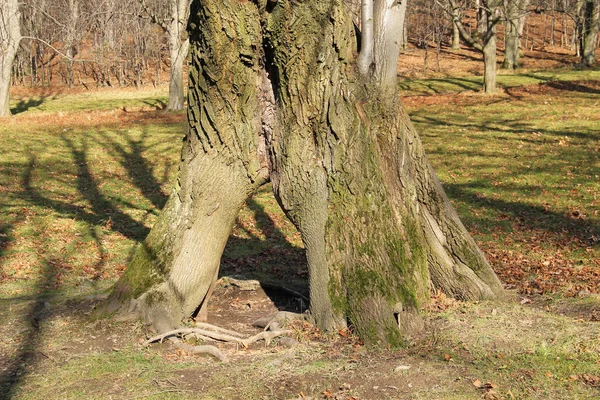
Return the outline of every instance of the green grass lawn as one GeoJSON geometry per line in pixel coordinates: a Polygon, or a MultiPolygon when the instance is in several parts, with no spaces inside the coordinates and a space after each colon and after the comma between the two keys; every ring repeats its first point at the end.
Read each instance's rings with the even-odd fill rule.
{"type": "MultiPolygon", "coordinates": [[[[343,338],[304,343],[295,351],[269,348],[240,354],[229,366],[153,348],[144,350],[134,345],[142,334],[142,326],[105,321],[90,322],[85,315],[94,296],[105,291],[126,266],[137,243],[145,237],[165,202],[177,171],[185,114],[155,111],[166,95],[152,90],[120,96],[116,93],[47,96],[38,104],[28,98],[14,100],[14,106],[23,112],[0,123],[0,358],[17,360],[20,353],[28,362],[17,366],[13,398],[295,398],[305,394],[320,398],[336,390],[341,398],[479,399],[493,391],[504,399],[598,398],[600,380],[598,323],[578,320],[600,318],[600,308],[586,292],[600,292],[600,78],[592,71],[557,71],[533,78],[510,76],[515,80],[505,92],[490,97],[475,93],[406,98],[405,104],[448,195],[505,284],[543,305],[533,310],[514,303],[459,304],[427,317],[428,330],[408,348],[394,353],[383,350],[367,351],[343,338]],[[393,369],[407,363],[412,369],[398,375],[393,369]],[[577,294],[577,301],[562,298],[577,294]]],[[[242,210],[223,258],[223,270],[230,275],[252,270],[258,280],[305,278],[307,273],[300,238],[265,186],[242,210]]],[[[441,80],[413,83],[412,95],[426,85],[436,92],[450,91],[441,80]]]]}
{"type": "Polygon", "coordinates": [[[429,104],[419,103],[417,98],[407,102],[409,113],[421,136],[430,159],[448,194],[458,209],[463,221],[485,250],[498,272],[510,283],[525,291],[540,292],[566,291],[570,294],[588,290],[598,292],[600,261],[600,87],[596,81],[562,86],[534,86],[495,96],[459,96],[429,104]]]}

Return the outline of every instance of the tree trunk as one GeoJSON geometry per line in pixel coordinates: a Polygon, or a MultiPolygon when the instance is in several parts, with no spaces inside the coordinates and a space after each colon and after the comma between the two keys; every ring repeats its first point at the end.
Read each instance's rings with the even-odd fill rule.
{"type": "Polygon", "coordinates": [[[592,66],[596,64],[595,49],[596,51],[596,43],[600,26],[600,2],[597,0],[587,0],[584,7],[585,7],[584,12],[582,47],[582,65],[587,66],[592,66]]]}
{"type": "Polygon", "coordinates": [[[189,48],[189,39],[182,39],[185,33],[185,29],[189,16],[189,12],[190,0],[170,0],[171,20],[167,30],[171,69],[170,68],[169,96],[167,110],[176,111],[184,109],[184,99],[183,66],[188,54],[189,48]]]}
{"type": "Polygon", "coordinates": [[[521,39],[529,0],[513,0],[507,8],[507,12],[505,28],[505,55],[502,68],[507,69],[514,69],[518,68],[521,49],[521,39]]]}
{"type": "MultiPolygon", "coordinates": [[[[454,24],[459,31],[466,44],[482,53],[484,61],[484,93],[494,93],[496,89],[496,24],[501,20],[499,19],[501,3],[499,0],[476,0],[477,31],[472,34],[468,32],[460,20],[453,17],[454,24]]],[[[459,8],[458,3],[454,0],[446,0],[448,5],[447,12],[452,13],[459,8]]]]}
{"type": "MultiPolygon", "coordinates": [[[[432,286],[462,299],[494,298],[502,293],[501,284],[459,220],[427,160],[418,136],[399,102],[395,82],[391,82],[390,47],[373,59],[381,76],[361,76],[357,70],[356,39],[351,18],[339,0],[241,2],[236,0],[194,0],[190,28],[192,58],[188,116],[190,128],[184,146],[178,184],[155,226],[113,291],[104,309],[109,312],[132,302],[144,319],[160,330],[169,329],[194,312],[204,300],[218,270],[219,260],[237,214],[245,199],[270,177],[278,202],[301,234],[306,249],[309,271],[311,313],[320,329],[331,330],[350,325],[369,343],[399,344],[403,334],[415,328],[432,286]]],[[[394,16],[396,4],[388,1],[384,12],[394,16]]]]}
{"type": "MultiPolygon", "coordinates": [[[[178,43],[178,47],[174,47],[170,49],[170,58],[171,62],[169,84],[169,95],[167,109],[173,111],[183,110],[185,97],[184,91],[183,66],[189,51],[189,40],[186,39],[184,43],[178,43]]],[[[179,42],[178,37],[177,40],[179,42]]]]}
{"type": "Polygon", "coordinates": [[[454,10],[453,8],[452,23],[452,44],[451,46],[452,50],[460,50],[460,32],[455,22],[453,21],[457,21],[460,20],[460,10],[459,8],[455,8],[454,10]]]}
{"type": "Polygon", "coordinates": [[[146,240],[140,245],[133,259],[100,312],[112,312],[120,308],[137,312],[161,333],[179,325],[182,318],[192,315],[204,299],[217,274],[222,253],[238,213],[248,196],[266,182],[268,169],[264,133],[269,125],[267,108],[269,104],[265,99],[266,76],[258,72],[264,58],[254,45],[261,42],[259,12],[254,4],[234,1],[205,1],[195,2],[193,27],[190,32],[191,47],[190,86],[188,97],[188,114],[189,128],[185,138],[177,183],[156,224],[146,240]]]}
{"type": "Polygon", "coordinates": [[[484,93],[490,94],[496,92],[496,83],[497,71],[496,58],[497,60],[496,51],[496,39],[495,34],[485,45],[483,49],[484,67],[484,93]]]}
{"type": "Polygon", "coordinates": [[[0,11],[1,15],[0,26],[0,117],[11,115],[9,100],[10,96],[9,94],[11,84],[12,68],[21,38],[20,23],[21,18],[19,8],[19,4],[17,0],[2,0],[0,11]]]}

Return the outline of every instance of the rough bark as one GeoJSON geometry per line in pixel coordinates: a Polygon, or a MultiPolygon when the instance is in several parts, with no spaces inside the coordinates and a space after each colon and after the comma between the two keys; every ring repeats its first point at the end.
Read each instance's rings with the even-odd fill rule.
{"type": "Polygon", "coordinates": [[[110,313],[117,310],[136,311],[160,333],[177,327],[183,317],[191,316],[203,301],[218,271],[221,255],[238,213],[248,196],[267,180],[267,167],[263,132],[268,126],[263,80],[267,78],[258,71],[264,57],[254,44],[261,43],[258,9],[251,3],[203,1],[201,7],[198,1],[194,7],[194,22],[190,25],[191,57],[188,97],[188,114],[189,128],[185,138],[177,184],[151,233],[138,249],[132,261],[99,313],[110,313]]]}
{"type": "Polygon", "coordinates": [[[19,8],[19,4],[17,0],[1,0],[0,3],[0,116],[10,116],[9,94],[11,82],[12,68],[21,38],[20,21],[21,17],[19,8]]]}
{"type": "Polygon", "coordinates": [[[596,64],[595,49],[596,51],[596,44],[600,27],[600,2],[597,0],[586,0],[584,11],[582,47],[581,62],[583,66],[592,66],[596,64]]]}
{"type": "MultiPolygon", "coordinates": [[[[404,334],[419,324],[418,312],[426,303],[432,286],[463,299],[491,298],[502,294],[501,284],[453,210],[425,156],[417,134],[401,106],[393,82],[375,75],[363,76],[357,70],[356,38],[351,18],[339,0],[294,2],[289,0],[246,2],[234,0],[204,0],[193,2],[190,35],[193,62],[190,68],[189,121],[190,127],[183,150],[179,183],[157,223],[113,292],[105,310],[111,311],[131,299],[143,317],[160,331],[170,329],[204,302],[232,225],[244,200],[269,176],[280,205],[301,234],[306,249],[309,271],[311,312],[317,325],[326,331],[350,325],[369,343],[399,344],[404,334]]],[[[373,70],[390,71],[388,38],[384,39],[385,57],[374,57],[373,70]]]]}

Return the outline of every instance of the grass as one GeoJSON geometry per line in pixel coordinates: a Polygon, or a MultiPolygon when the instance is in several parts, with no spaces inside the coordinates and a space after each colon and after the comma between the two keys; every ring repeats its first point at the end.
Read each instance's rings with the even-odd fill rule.
{"type": "Polygon", "coordinates": [[[134,109],[138,108],[155,109],[162,109],[166,107],[168,98],[162,88],[137,90],[108,90],[85,92],[67,91],[61,92],[54,89],[43,89],[32,95],[26,95],[12,98],[10,106],[12,114],[29,113],[51,113],[85,111],[97,111],[119,109],[134,109]]]}
{"type": "MultiPolygon", "coordinates": [[[[498,87],[507,89],[527,85],[539,84],[551,82],[560,82],[582,80],[595,80],[600,79],[600,70],[587,69],[587,70],[565,69],[563,70],[544,71],[516,72],[499,70],[497,81],[498,87]]],[[[479,76],[470,76],[466,77],[448,77],[432,79],[400,80],[399,87],[405,96],[420,95],[445,94],[451,93],[475,91],[480,91],[483,85],[483,77],[479,76]]]]}
{"type": "Polygon", "coordinates": [[[529,282],[532,291],[550,291],[563,290],[572,294],[582,290],[598,291],[598,272],[600,268],[600,174],[600,116],[596,110],[600,99],[598,87],[581,83],[558,91],[543,87],[535,92],[521,90],[508,94],[489,97],[463,97],[455,99],[454,107],[448,107],[444,101],[424,107],[417,102],[407,102],[410,115],[421,134],[430,159],[463,220],[487,253],[497,271],[510,283],[525,287],[529,282]]]}
{"type": "Polygon", "coordinates": [[[41,117],[37,115],[18,116],[0,127],[0,241],[0,275],[6,280],[32,281],[39,286],[39,279],[46,279],[42,286],[59,286],[63,280],[74,282],[115,277],[127,265],[133,245],[144,238],[166,200],[171,180],[177,168],[178,153],[183,130],[182,115],[161,116],[155,112],[149,112],[130,122],[122,115],[111,113],[96,113],[91,119],[89,113],[69,113],[61,117],[54,112],[41,117]]]}
{"type": "MultiPolygon", "coordinates": [[[[177,170],[184,115],[159,112],[148,105],[164,102],[164,94],[153,91],[127,92],[123,100],[118,92],[47,96],[37,105],[27,97],[15,101],[30,104],[0,127],[0,374],[9,389],[0,398],[200,398],[204,399],[325,397],[332,392],[340,398],[479,399],[493,391],[501,398],[533,399],[562,398],[597,399],[599,389],[590,377],[600,376],[600,331],[597,323],[584,321],[600,310],[597,297],[562,298],[587,292],[598,292],[600,249],[600,119],[600,84],[582,79],[600,79],[589,71],[559,71],[530,77],[506,76],[509,89],[495,96],[449,94],[444,96],[407,98],[405,102],[435,168],[463,220],[505,282],[534,301],[533,309],[512,303],[459,304],[426,316],[428,329],[407,348],[393,352],[384,349],[367,351],[355,342],[341,337],[313,339],[300,336],[301,345],[296,349],[262,348],[239,353],[232,364],[220,365],[209,359],[183,355],[166,348],[141,349],[135,346],[143,327],[109,321],[91,322],[89,309],[126,266],[137,243],[144,238],[165,202],[177,170]],[[493,383],[494,388],[476,388],[476,381],[493,383]],[[544,82],[543,86],[519,87],[524,82],[544,82]],[[412,366],[400,375],[393,370],[400,365],[412,366]]],[[[223,257],[222,273],[302,285],[307,273],[301,239],[265,186],[243,208],[223,257]]],[[[451,89],[438,79],[423,83],[440,92],[451,89]]],[[[412,92],[421,90],[416,82],[412,92]]]]}

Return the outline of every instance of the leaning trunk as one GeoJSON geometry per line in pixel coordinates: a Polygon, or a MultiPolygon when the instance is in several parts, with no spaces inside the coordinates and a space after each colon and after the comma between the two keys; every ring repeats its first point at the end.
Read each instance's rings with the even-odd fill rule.
{"type": "MultiPolygon", "coordinates": [[[[389,51],[375,54],[375,71],[382,71],[381,76],[365,77],[356,70],[356,39],[351,19],[340,0],[318,1],[241,2],[236,0],[206,0],[193,2],[190,29],[192,56],[189,94],[189,130],[184,148],[178,184],[158,222],[117,285],[108,304],[118,306],[131,300],[144,318],[161,330],[169,329],[201,305],[218,270],[219,260],[236,215],[245,199],[264,182],[269,171],[277,200],[302,236],[308,260],[311,312],[317,325],[326,331],[350,325],[367,341],[398,344],[403,334],[419,326],[419,312],[427,303],[429,291],[435,287],[462,299],[492,298],[503,293],[499,281],[456,215],[426,158],[419,139],[395,92],[385,83],[395,68],[389,65],[389,51]]],[[[389,2],[390,12],[396,3],[389,2]]]]}
{"type": "Polygon", "coordinates": [[[21,38],[19,5],[17,0],[8,0],[4,2],[0,19],[1,26],[0,27],[0,116],[10,116],[9,93],[11,84],[12,68],[21,38]]]}
{"type": "Polygon", "coordinates": [[[248,196],[266,182],[267,168],[263,132],[269,122],[256,116],[266,115],[262,80],[267,79],[256,71],[263,61],[262,53],[256,51],[255,44],[261,42],[258,10],[251,3],[204,1],[195,3],[195,21],[191,24],[190,39],[192,43],[188,98],[188,131],[185,137],[177,183],[156,224],[147,238],[139,247],[132,261],[100,311],[110,313],[117,310],[136,312],[159,331],[166,331],[178,326],[183,318],[191,316],[203,301],[218,272],[221,256],[238,213],[248,196]]]}
{"type": "Polygon", "coordinates": [[[597,0],[587,0],[584,7],[584,25],[582,43],[582,65],[587,66],[592,66],[596,64],[596,60],[595,53],[598,34],[600,26],[600,2],[597,0]]]}

